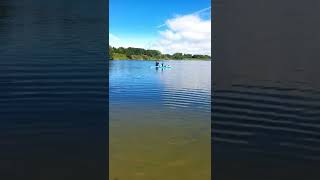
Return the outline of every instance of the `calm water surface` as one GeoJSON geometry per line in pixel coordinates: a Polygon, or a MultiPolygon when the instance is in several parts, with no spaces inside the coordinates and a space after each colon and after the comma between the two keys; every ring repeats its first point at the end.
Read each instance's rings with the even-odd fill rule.
{"type": "Polygon", "coordinates": [[[59,0],[51,1],[31,0],[27,1],[11,0],[0,0],[0,152],[0,178],[5,179],[99,179],[105,178],[105,170],[107,158],[107,129],[108,105],[107,101],[108,93],[108,67],[105,48],[107,43],[107,5],[101,1],[72,0],[68,1],[59,0]]]}
{"type": "Polygon", "coordinates": [[[164,70],[152,68],[156,62],[152,61],[118,60],[120,61],[110,61],[110,81],[109,85],[110,101],[109,105],[110,115],[110,159],[109,163],[110,167],[110,179],[114,180],[117,179],[144,180],[157,179],[161,180],[165,179],[170,180],[185,179],[187,180],[210,179],[211,163],[210,125],[211,117],[211,61],[165,61],[165,64],[173,66],[173,68],[164,70]]]}
{"type": "Polygon", "coordinates": [[[219,12],[223,18],[218,18],[217,25],[214,29],[216,37],[216,60],[214,65],[213,88],[213,116],[212,127],[215,163],[221,178],[234,179],[242,175],[248,179],[319,179],[320,153],[320,95],[319,66],[320,66],[318,45],[320,40],[320,26],[318,22],[320,2],[288,0],[280,1],[262,1],[248,0],[246,1],[221,1],[214,12],[219,12]],[[299,21],[304,25],[296,26],[299,21]]]}

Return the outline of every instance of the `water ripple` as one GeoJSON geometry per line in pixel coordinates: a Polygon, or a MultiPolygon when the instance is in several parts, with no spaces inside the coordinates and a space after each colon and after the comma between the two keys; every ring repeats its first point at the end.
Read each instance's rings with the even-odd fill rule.
{"type": "Polygon", "coordinates": [[[253,85],[234,84],[230,90],[215,90],[213,105],[212,137],[214,142],[226,144],[239,144],[239,147],[248,151],[253,151],[279,155],[284,156],[289,156],[313,160],[320,159],[320,103],[320,95],[318,91],[312,88],[306,89],[301,89],[293,87],[251,86],[253,85]]]}

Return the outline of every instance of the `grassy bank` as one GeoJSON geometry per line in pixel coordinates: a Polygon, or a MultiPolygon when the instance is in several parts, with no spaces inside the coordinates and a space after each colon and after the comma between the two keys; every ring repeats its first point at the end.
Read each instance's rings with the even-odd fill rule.
{"type": "Polygon", "coordinates": [[[171,54],[173,55],[167,54],[162,54],[160,51],[156,50],[147,50],[140,48],[131,48],[133,47],[126,48],[122,48],[124,47],[117,48],[109,46],[109,59],[112,60],[210,60],[211,58],[210,56],[206,55],[196,55],[179,53],[171,54]]]}

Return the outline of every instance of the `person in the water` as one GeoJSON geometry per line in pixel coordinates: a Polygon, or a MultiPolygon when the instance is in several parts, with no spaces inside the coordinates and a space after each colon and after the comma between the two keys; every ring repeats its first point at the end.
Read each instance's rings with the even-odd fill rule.
{"type": "Polygon", "coordinates": [[[158,67],[159,66],[159,62],[157,61],[156,60],[155,66],[158,67]]]}
{"type": "Polygon", "coordinates": [[[164,63],[163,62],[161,63],[162,67],[164,67],[164,63]]]}

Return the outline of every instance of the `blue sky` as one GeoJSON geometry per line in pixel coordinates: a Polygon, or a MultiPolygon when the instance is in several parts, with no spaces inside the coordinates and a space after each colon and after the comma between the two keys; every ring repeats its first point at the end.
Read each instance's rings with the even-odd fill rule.
{"type": "MultiPolygon", "coordinates": [[[[161,40],[161,31],[165,31],[169,30],[176,34],[174,27],[166,27],[166,22],[171,19],[172,20],[178,16],[182,16],[189,15],[200,10],[204,9],[208,10],[211,5],[211,0],[136,0],[109,0],[109,32],[111,37],[109,37],[110,45],[117,46],[132,46],[141,47],[149,49],[153,46],[153,49],[158,49],[153,44],[157,41],[161,40]],[[163,25],[159,29],[158,25],[163,25]]],[[[201,20],[208,20],[209,16],[205,17],[205,12],[201,14],[201,20]]]]}

